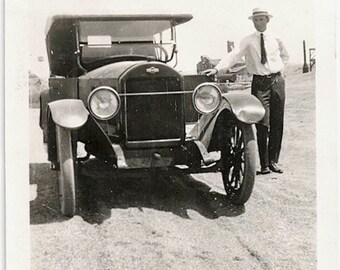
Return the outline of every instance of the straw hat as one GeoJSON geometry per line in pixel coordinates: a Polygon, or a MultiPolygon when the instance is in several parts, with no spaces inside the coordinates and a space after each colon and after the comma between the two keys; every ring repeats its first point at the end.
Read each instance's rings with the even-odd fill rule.
{"type": "Polygon", "coordinates": [[[267,16],[268,18],[272,18],[273,16],[269,14],[267,10],[263,8],[254,8],[252,14],[253,15],[247,18],[251,20],[255,17],[258,16],[267,16]]]}

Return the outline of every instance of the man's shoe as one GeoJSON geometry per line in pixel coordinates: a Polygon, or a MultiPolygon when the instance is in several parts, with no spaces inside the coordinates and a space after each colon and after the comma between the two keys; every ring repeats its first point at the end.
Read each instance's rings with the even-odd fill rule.
{"type": "Polygon", "coordinates": [[[283,170],[279,168],[277,164],[276,163],[272,163],[269,167],[270,170],[276,173],[281,173],[279,174],[283,173],[283,170]]]}
{"type": "Polygon", "coordinates": [[[260,171],[257,172],[257,174],[263,174],[263,175],[271,173],[270,172],[270,171],[269,167],[262,167],[260,171]]]}

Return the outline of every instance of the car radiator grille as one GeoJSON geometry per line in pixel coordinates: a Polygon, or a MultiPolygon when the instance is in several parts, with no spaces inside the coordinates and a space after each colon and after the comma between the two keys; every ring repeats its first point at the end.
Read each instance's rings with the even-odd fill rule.
{"type": "Polygon", "coordinates": [[[184,131],[183,106],[180,82],[179,78],[148,78],[146,79],[128,79],[126,82],[125,112],[125,129],[127,142],[163,141],[178,141],[183,137],[184,131]]]}

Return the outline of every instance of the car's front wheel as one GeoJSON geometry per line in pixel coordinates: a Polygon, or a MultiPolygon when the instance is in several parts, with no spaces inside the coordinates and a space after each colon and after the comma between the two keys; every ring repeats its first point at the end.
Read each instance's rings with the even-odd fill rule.
{"type": "Polygon", "coordinates": [[[232,128],[226,147],[221,152],[223,165],[222,174],[223,182],[227,197],[233,204],[240,205],[244,204],[249,198],[252,192],[254,184],[256,171],[255,165],[256,163],[256,145],[254,133],[251,125],[237,122],[232,128]]]}
{"type": "Polygon", "coordinates": [[[70,217],[74,216],[76,209],[76,189],[75,185],[76,181],[76,163],[75,156],[76,150],[74,145],[72,144],[71,131],[57,125],[56,128],[57,146],[58,158],[60,166],[59,177],[59,189],[61,205],[61,212],[66,216],[70,217]]]}

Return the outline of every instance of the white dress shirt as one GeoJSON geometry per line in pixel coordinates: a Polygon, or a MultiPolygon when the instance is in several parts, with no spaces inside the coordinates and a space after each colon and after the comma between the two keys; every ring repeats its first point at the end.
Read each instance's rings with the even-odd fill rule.
{"type": "Polygon", "coordinates": [[[287,51],[280,39],[266,32],[261,32],[263,33],[265,49],[266,49],[267,62],[264,64],[261,63],[260,32],[256,31],[256,32],[246,37],[241,41],[238,49],[235,49],[231,52],[219,62],[217,66],[215,67],[218,71],[222,69],[229,69],[237,63],[245,61],[247,70],[250,74],[261,75],[268,75],[272,73],[276,73],[282,71],[289,58],[289,56],[287,51]]]}

